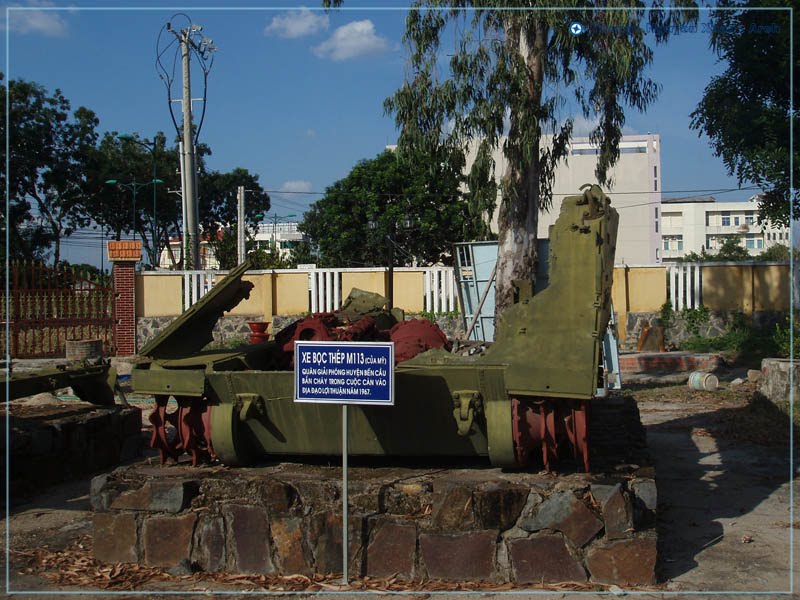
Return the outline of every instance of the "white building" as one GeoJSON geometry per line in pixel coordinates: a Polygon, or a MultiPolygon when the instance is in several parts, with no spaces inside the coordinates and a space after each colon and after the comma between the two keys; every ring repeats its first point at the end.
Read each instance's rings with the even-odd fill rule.
{"type": "Polygon", "coordinates": [[[299,222],[275,222],[271,223],[260,223],[255,234],[256,247],[267,250],[271,248],[276,248],[282,258],[287,258],[293,248],[306,241],[305,235],[298,230],[299,222]]]}
{"type": "Polygon", "coordinates": [[[738,239],[740,245],[748,250],[751,255],[756,255],[777,244],[789,245],[789,229],[785,227],[774,227],[765,223],[758,224],[757,195],[744,202],[719,202],[712,196],[701,196],[697,197],[662,200],[662,244],[664,261],[673,261],[691,252],[700,253],[703,248],[709,253],[714,254],[728,238],[734,237],[738,239]]]}
{"type": "MultiPolygon", "coordinates": [[[[305,236],[298,230],[299,222],[275,222],[271,223],[259,223],[253,237],[257,248],[268,250],[275,247],[282,258],[287,258],[293,248],[306,240],[305,236]]],[[[200,240],[200,255],[201,269],[219,269],[220,267],[213,248],[205,238],[200,240]]],[[[164,269],[171,269],[171,260],[168,252],[165,248],[160,255],[159,268],[164,269]]],[[[179,238],[172,238],[169,243],[176,260],[180,257],[181,249],[181,242],[179,238]]]]}
{"type": "MultiPolygon", "coordinates": [[[[661,233],[660,229],[661,181],[660,138],[658,134],[624,135],[620,143],[620,157],[614,168],[610,170],[611,185],[603,187],[620,216],[616,255],[616,263],[654,264],[661,262],[661,233]]],[[[567,196],[579,194],[583,184],[596,182],[595,172],[598,150],[588,139],[579,137],[572,140],[568,155],[557,167],[553,187],[552,209],[539,215],[538,236],[541,240],[549,237],[549,227],[558,217],[562,200],[567,196]]],[[[495,171],[498,181],[505,171],[507,162],[500,147],[492,154],[496,164],[495,171]]],[[[498,198],[497,207],[491,224],[492,230],[496,232],[500,198],[498,198]]],[[[468,156],[467,169],[471,167],[474,157],[474,151],[468,156]]]]}

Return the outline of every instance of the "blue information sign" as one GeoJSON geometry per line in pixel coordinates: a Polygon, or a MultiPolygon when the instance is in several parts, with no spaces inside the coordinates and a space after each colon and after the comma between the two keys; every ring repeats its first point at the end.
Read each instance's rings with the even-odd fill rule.
{"type": "Polygon", "coordinates": [[[294,349],[295,381],[294,401],[320,403],[394,405],[394,344],[390,342],[340,342],[296,341],[294,349]]]}

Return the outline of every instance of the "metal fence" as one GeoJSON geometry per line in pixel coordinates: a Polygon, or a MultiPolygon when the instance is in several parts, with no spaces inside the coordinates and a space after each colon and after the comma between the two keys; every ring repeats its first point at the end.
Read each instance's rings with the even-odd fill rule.
{"type": "Polygon", "coordinates": [[[102,340],[105,353],[110,353],[113,343],[113,290],[109,277],[96,274],[92,275],[75,268],[55,268],[36,262],[13,262],[0,268],[3,279],[8,275],[9,285],[8,293],[3,292],[0,300],[4,324],[8,325],[10,347],[6,347],[5,335],[0,336],[0,346],[4,354],[9,353],[12,358],[59,357],[65,354],[67,340],[79,340],[98,339],[102,340]]]}
{"type": "Polygon", "coordinates": [[[694,309],[699,307],[702,303],[702,265],[697,263],[681,263],[667,265],[667,297],[674,310],[694,309]]]}

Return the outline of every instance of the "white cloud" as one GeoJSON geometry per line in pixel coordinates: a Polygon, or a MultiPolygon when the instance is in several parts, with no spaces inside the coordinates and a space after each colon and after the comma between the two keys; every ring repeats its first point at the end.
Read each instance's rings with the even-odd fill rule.
{"type": "Polygon", "coordinates": [[[280,188],[279,187],[280,192],[312,192],[312,184],[310,181],[300,180],[290,180],[283,183],[280,188]]]}
{"type": "Polygon", "coordinates": [[[370,19],[361,21],[354,21],[337,28],[333,33],[330,38],[312,49],[314,54],[321,58],[326,58],[336,61],[342,61],[372,54],[381,54],[389,49],[388,40],[376,34],[374,25],[370,19]]]}
{"type": "Polygon", "coordinates": [[[53,3],[47,0],[29,0],[26,6],[16,5],[9,5],[9,22],[4,24],[2,28],[23,34],[40,34],[52,37],[64,37],[67,33],[67,24],[61,11],[54,11],[36,10],[35,7],[52,7],[53,3]]]}
{"type": "Polygon", "coordinates": [[[297,10],[295,10],[273,17],[270,22],[265,28],[264,33],[267,35],[275,35],[282,38],[290,39],[303,37],[315,34],[321,31],[327,30],[329,26],[329,17],[324,13],[310,10],[304,7],[297,10]]]}

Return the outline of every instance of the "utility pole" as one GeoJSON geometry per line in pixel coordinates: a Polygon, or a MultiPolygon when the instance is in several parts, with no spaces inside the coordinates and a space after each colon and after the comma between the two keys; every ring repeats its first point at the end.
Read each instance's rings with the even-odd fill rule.
{"type": "Polygon", "coordinates": [[[192,26],[182,30],[178,37],[181,47],[181,52],[183,72],[183,99],[182,103],[183,125],[183,153],[185,181],[184,200],[186,208],[186,236],[188,269],[196,269],[200,268],[198,213],[198,205],[195,184],[196,178],[195,155],[195,146],[193,140],[191,87],[190,78],[190,49],[192,26]]]}
{"type": "Polygon", "coordinates": [[[244,186],[238,186],[237,191],[237,264],[242,264],[245,260],[245,207],[244,203],[245,199],[245,190],[244,186]]]}
{"type": "Polygon", "coordinates": [[[184,13],[177,13],[171,18],[188,20],[188,25],[180,29],[173,28],[173,22],[167,22],[162,30],[174,35],[179,45],[174,50],[173,66],[177,60],[177,53],[180,52],[182,68],[182,100],[172,98],[172,83],[174,79],[174,66],[171,68],[160,59],[175,41],[162,44],[160,33],[156,46],[156,68],[167,89],[170,115],[176,131],[181,139],[179,143],[181,158],[182,192],[184,215],[183,229],[184,235],[182,249],[184,256],[184,268],[197,270],[200,266],[200,258],[198,200],[198,180],[195,142],[198,138],[205,118],[207,78],[213,62],[213,56],[217,49],[212,40],[201,34],[202,26],[191,22],[191,18],[184,13]],[[191,96],[191,59],[196,58],[203,73],[203,97],[194,99],[191,96]],[[192,120],[192,100],[203,101],[203,109],[195,132],[192,120]],[[172,107],[173,102],[182,102],[182,123],[180,127],[172,107]]]}

